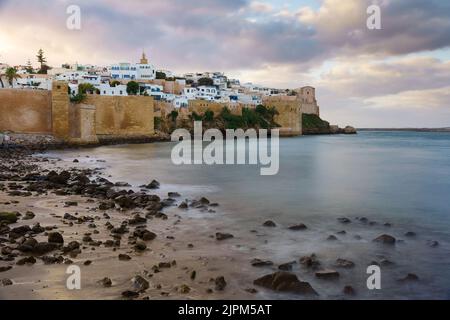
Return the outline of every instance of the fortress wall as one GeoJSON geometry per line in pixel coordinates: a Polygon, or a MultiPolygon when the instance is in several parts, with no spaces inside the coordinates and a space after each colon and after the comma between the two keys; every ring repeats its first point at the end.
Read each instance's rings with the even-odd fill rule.
{"type": "Polygon", "coordinates": [[[142,96],[110,96],[88,95],[85,103],[96,107],[95,123],[96,135],[132,136],[135,135],[150,135],[154,134],[154,102],[152,97],[142,96]]]}
{"type": "Polygon", "coordinates": [[[10,131],[18,133],[29,133],[52,134],[52,116],[51,95],[50,91],[38,90],[8,89],[0,89],[0,131],[10,131]]]}

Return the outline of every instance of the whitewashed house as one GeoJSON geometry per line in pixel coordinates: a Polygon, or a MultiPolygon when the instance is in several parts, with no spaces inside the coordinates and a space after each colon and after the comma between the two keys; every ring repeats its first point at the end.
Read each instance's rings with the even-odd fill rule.
{"type": "Polygon", "coordinates": [[[156,71],[154,66],[148,63],[148,61],[144,52],[139,63],[121,63],[110,66],[108,70],[111,74],[111,79],[130,80],[152,80],[156,78],[156,71]]]}

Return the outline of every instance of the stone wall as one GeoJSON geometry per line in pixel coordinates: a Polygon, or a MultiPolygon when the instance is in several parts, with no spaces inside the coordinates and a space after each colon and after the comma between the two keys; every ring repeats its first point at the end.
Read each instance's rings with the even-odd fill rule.
{"type": "Polygon", "coordinates": [[[302,114],[301,105],[298,99],[294,96],[280,96],[278,97],[267,97],[263,100],[263,104],[268,107],[275,107],[279,114],[275,116],[275,122],[281,126],[280,131],[280,135],[285,136],[293,136],[302,134],[302,114]]]}
{"type": "Polygon", "coordinates": [[[189,100],[189,104],[188,109],[190,113],[195,112],[200,115],[204,114],[208,110],[213,111],[215,116],[219,115],[222,111],[224,107],[228,108],[232,114],[238,115],[242,115],[242,106],[238,105],[232,105],[224,103],[213,102],[204,100],[189,100]]]}
{"type": "Polygon", "coordinates": [[[72,143],[81,144],[95,144],[99,142],[97,137],[96,130],[96,107],[91,105],[79,104],[71,104],[69,113],[70,129],[70,137],[69,141],[72,143]]]}
{"type": "Polygon", "coordinates": [[[70,137],[69,111],[68,83],[61,81],[54,81],[52,87],[52,110],[51,114],[52,120],[53,135],[58,138],[66,140],[70,137]]]}
{"type": "Polygon", "coordinates": [[[154,134],[154,106],[152,97],[140,96],[110,96],[88,95],[85,101],[86,104],[95,106],[96,109],[95,122],[96,135],[132,136],[135,135],[150,135],[154,134]]]}
{"type": "Polygon", "coordinates": [[[52,134],[51,95],[50,91],[14,89],[0,89],[0,131],[9,131],[19,133],[29,133],[52,134]]]}

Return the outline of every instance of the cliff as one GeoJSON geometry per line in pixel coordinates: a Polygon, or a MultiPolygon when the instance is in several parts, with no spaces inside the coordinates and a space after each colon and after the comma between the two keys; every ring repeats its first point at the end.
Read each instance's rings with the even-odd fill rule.
{"type": "Polygon", "coordinates": [[[340,128],[334,125],[330,125],[328,121],[322,120],[319,116],[312,114],[303,114],[302,119],[303,135],[331,134],[356,134],[357,132],[355,128],[348,126],[344,128],[340,128]]]}

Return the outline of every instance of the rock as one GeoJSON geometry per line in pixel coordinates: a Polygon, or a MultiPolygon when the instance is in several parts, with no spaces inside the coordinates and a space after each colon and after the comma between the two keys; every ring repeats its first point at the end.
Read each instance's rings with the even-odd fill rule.
{"type": "Polygon", "coordinates": [[[300,258],[300,264],[301,264],[307,268],[310,268],[314,270],[318,269],[320,267],[320,263],[317,259],[315,254],[310,255],[312,256],[305,256],[300,258]]]}
{"type": "Polygon", "coordinates": [[[336,236],[332,235],[331,235],[325,240],[330,241],[334,241],[338,240],[336,236]]]}
{"type": "Polygon", "coordinates": [[[317,293],[311,286],[308,282],[304,282],[299,280],[295,274],[288,272],[283,271],[279,271],[272,274],[269,274],[255,280],[254,279],[254,284],[262,287],[276,291],[283,292],[288,292],[300,294],[317,295],[317,293]]]}
{"type": "Polygon", "coordinates": [[[216,240],[220,241],[232,238],[235,237],[231,234],[227,233],[222,233],[218,232],[217,234],[216,232],[215,238],[216,236],[216,240]]]}
{"type": "Polygon", "coordinates": [[[427,245],[431,247],[435,247],[439,246],[439,242],[434,240],[428,240],[427,243],[427,245]]]}
{"type": "Polygon", "coordinates": [[[193,270],[190,275],[190,279],[193,280],[195,280],[197,274],[195,270],[193,270]]]}
{"type": "Polygon", "coordinates": [[[180,286],[178,290],[181,294],[188,294],[190,291],[191,290],[190,287],[184,284],[180,286]]]}
{"type": "Polygon", "coordinates": [[[131,257],[129,255],[123,254],[119,254],[118,257],[120,261],[127,261],[131,260],[131,257]]]}
{"type": "Polygon", "coordinates": [[[115,207],[115,203],[112,201],[102,201],[104,202],[100,202],[99,207],[100,210],[105,210],[114,209],[115,207]]]}
{"type": "Polygon", "coordinates": [[[34,218],[35,216],[35,214],[33,213],[34,212],[28,211],[22,219],[25,220],[30,220],[34,218]]]}
{"type": "Polygon", "coordinates": [[[258,258],[251,260],[251,265],[255,267],[272,266],[273,264],[273,262],[269,260],[265,260],[257,259],[258,258]]]}
{"type": "Polygon", "coordinates": [[[169,192],[168,195],[169,198],[177,198],[182,196],[177,192],[169,192]]]}
{"type": "Polygon", "coordinates": [[[59,247],[59,245],[55,243],[41,242],[34,247],[33,252],[34,253],[41,254],[45,254],[55,250],[59,247]]]}
{"type": "Polygon", "coordinates": [[[136,243],[134,247],[137,251],[143,251],[147,249],[147,244],[146,246],[145,242],[141,241],[136,241],[136,243]]]}
{"type": "Polygon", "coordinates": [[[22,252],[32,252],[37,244],[38,244],[37,240],[36,240],[33,238],[28,238],[21,244],[16,249],[22,252]]]}
{"type": "Polygon", "coordinates": [[[92,264],[92,261],[90,260],[86,260],[83,264],[83,265],[88,266],[92,264]]]}
{"type": "Polygon", "coordinates": [[[357,130],[354,127],[350,126],[346,126],[343,130],[344,134],[357,134],[357,130]]]}
{"type": "Polygon", "coordinates": [[[183,209],[188,209],[188,205],[184,200],[178,207],[178,208],[183,209]]]}
{"type": "Polygon", "coordinates": [[[394,264],[395,263],[387,259],[383,259],[381,260],[380,261],[380,265],[383,266],[389,266],[394,264]]]}
{"type": "Polygon", "coordinates": [[[131,186],[129,183],[125,182],[116,182],[114,185],[114,186],[119,187],[131,187],[131,186]]]}
{"type": "Polygon", "coordinates": [[[405,233],[404,236],[409,237],[415,237],[416,235],[416,233],[411,231],[409,231],[405,233]]]}
{"type": "Polygon", "coordinates": [[[74,201],[66,201],[64,206],[66,207],[77,206],[78,206],[78,202],[74,201]]]}
{"type": "Polygon", "coordinates": [[[227,284],[224,277],[222,276],[215,278],[215,290],[218,291],[223,291],[225,288],[227,284]]]}
{"type": "Polygon", "coordinates": [[[13,268],[10,266],[0,266],[0,272],[5,272],[10,270],[11,269],[13,268]]]}
{"type": "Polygon", "coordinates": [[[28,264],[26,265],[31,265],[36,263],[36,259],[34,257],[30,256],[28,257],[23,258],[19,260],[18,260],[16,264],[19,265],[23,265],[28,264]]]}
{"type": "Polygon", "coordinates": [[[65,213],[63,217],[64,221],[65,220],[75,221],[79,219],[78,218],[68,213],[65,213]]]}
{"type": "Polygon", "coordinates": [[[348,285],[343,288],[343,294],[351,296],[354,296],[356,294],[355,290],[352,286],[348,285]]]}
{"type": "Polygon", "coordinates": [[[296,261],[290,261],[292,262],[285,263],[278,266],[279,271],[280,270],[287,271],[291,271],[293,267],[294,264],[296,264],[296,261]]]}
{"type": "Polygon", "coordinates": [[[99,281],[99,283],[104,287],[110,287],[112,286],[112,282],[110,278],[106,277],[99,281]]]}
{"type": "Polygon", "coordinates": [[[396,239],[392,236],[385,234],[382,235],[378,237],[373,240],[375,242],[377,242],[385,244],[394,245],[396,243],[396,239]]]}
{"type": "Polygon", "coordinates": [[[85,235],[84,237],[83,235],[82,241],[86,243],[94,242],[93,241],[93,240],[91,236],[89,235],[85,235]]]}
{"type": "Polygon", "coordinates": [[[147,222],[147,219],[143,217],[142,217],[138,214],[137,214],[133,216],[133,218],[128,220],[129,225],[143,224],[147,222]]]}
{"type": "Polygon", "coordinates": [[[325,269],[316,272],[315,275],[317,278],[322,279],[331,280],[339,278],[340,274],[337,271],[329,269],[325,269]]]}
{"type": "Polygon", "coordinates": [[[80,244],[76,241],[71,241],[67,246],[63,247],[62,251],[64,252],[62,253],[67,253],[71,252],[80,248],[80,244]]]}
{"type": "Polygon", "coordinates": [[[32,232],[36,234],[42,233],[46,231],[45,230],[39,223],[36,223],[31,229],[32,232]]]}
{"type": "Polygon", "coordinates": [[[340,259],[340,258],[336,260],[335,267],[342,268],[353,268],[355,265],[352,261],[344,259],[340,259]]]}
{"type": "Polygon", "coordinates": [[[268,227],[276,227],[275,221],[274,223],[272,220],[268,220],[264,222],[263,225],[263,226],[268,227]]]}
{"type": "Polygon", "coordinates": [[[74,159],[73,162],[74,163],[79,163],[79,160],[78,159],[74,159]]]}
{"type": "Polygon", "coordinates": [[[2,286],[8,286],[13,285],[13,284],[12,280],[5,278],[0,281],[2,286]]]}
{"type": "Polygon", "coordinates": [[[145,188],[150,189],[159,189],[160,187],[160,183],[158,181],[154,180],[153,181],[149,183],[149,184],[145,186],[145,188]]]}
{"type": "Polygon", "coordinates": [[[307,229],[306,225],[302,223],[299,224],[290,226],[288,229],[295,231],[303,230],[307,229]]]}
{"type": "Polygon", "coordinates": [[[58,232],[50,232],[48,235],[48,242],[51,243],[63,244],[64,242],[63,236],[58,232]]]}
{"type": "Polygon", "coordinates": [[[127,209],[131,209],[136,207],[136,206],[132,198],[128,196],[124,195],[123,195],[114,199],[115,202],[122,208],[127,209]]]}
{"type": "Polygon", "coordinates": [[[139,296],[139,293],[134,291],[127,290],[127,291],[122,292],[122,296],[126,298],[133,299],[131,298],[135,298],[139,296]]]}
{"type": "Polygon", "coordinates": [[[48,265],[55,264],[59,264],[63,263],[64,259],[62,256],[56,256],[58,257],[52,256],[43,256],[39,258],[44,262],[44,264],[48,265]]]}
{"type": "Polygon", "coordinates": [[[402,282],[414,282],[419,280],[419,277],[417,275],[412,273],[408,273],[406,277],[397,280],[397,281],[402,282]]]}
{"type": "Polygon", "coordinates": [[[136,290],[138,292],[143,292],[149,288],[149,282],[139,275],[136,275],[132,280],[133,286],[135,291],[136,290]]]}
{"type": "Polygon", "coordinates": [[[345,217],[341,217],[336,219],[341,223],[342,223],[346,224],[351,222],[351,220],[345,217]]]}

